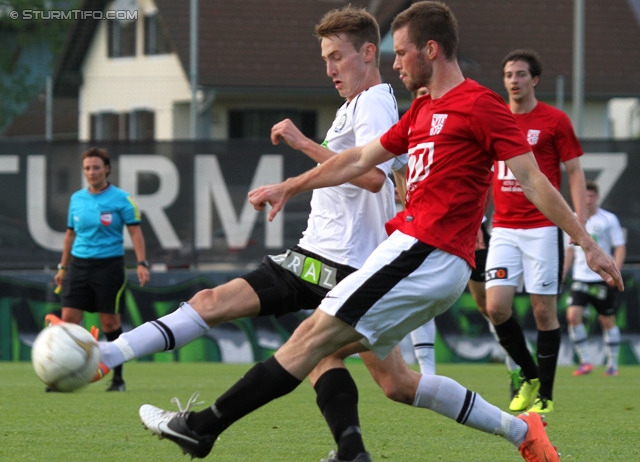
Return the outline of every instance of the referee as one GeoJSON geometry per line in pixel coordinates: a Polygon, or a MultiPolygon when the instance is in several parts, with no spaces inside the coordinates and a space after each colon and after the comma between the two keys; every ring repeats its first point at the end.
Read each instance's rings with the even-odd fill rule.
{"type": "MultiPolygon", "coordinates": [[[[140,285],[144,285],[150,280],[149,267],[145,254],[145,243],[140,225],[141,221],[139,209],[130,195],[107,180],[111,170],[109,153],[105,150],[93,147],[82,154],[82,168],[88,187],[75,192],[71,197],[68,211],[67,228],[64,240],[62,256],[54,279],[57,286],[62,288],[62,321],[80,324],[83,318],[83,312],[99,312],[102,329],[108,341],[113,341],[122,333],[121,320],[122,295],[125,287],[124,242],[123,231],[125,224],[132,240],[137,260],[137,274],[140,285]]],[[[107,391],[126,391],[121,366],[114,367],[112,381],[107,391]]]]}

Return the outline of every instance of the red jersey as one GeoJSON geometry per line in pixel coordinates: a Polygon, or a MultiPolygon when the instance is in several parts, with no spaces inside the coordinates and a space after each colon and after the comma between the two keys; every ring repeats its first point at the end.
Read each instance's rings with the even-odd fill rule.
{"type": "MultiPolygon", "coordinates": [[[[583,153],[568,116],[563,112],[545,103],[539,102],[531,112],[524,114],[514,114],[517,123],[526,137],[534,154],[540,169],[548,178],[559,191],[561,183],[561,172],[560,163],[579,157],[583,153]]],[[[495,166],[493,190],[494,202],[493,227],[525,229],[553,226],[555,225],[545,216],[527,199],[518,182],[503,162],[498,161],[495,166]]]]}
{"type": "Polygon", "coordinates": [[[528,153],[530,148],[507,106],[499,95],[469,79],[434,101],[429,95],[416,99],[398,123],[389,129],[379,140],[385,149],[397,155],[408,153],[407,176],[407,194],[405,208],[386,224],[388,234],[397,229],[425,243],[462,258],[475,268],[475,242],[484,212],[484,201],[491,182],[493,162],[528,153]]]}

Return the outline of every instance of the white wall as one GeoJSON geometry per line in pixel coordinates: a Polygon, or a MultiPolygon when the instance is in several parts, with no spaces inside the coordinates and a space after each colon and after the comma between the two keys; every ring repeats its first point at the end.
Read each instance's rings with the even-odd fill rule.
{"type": "Polygon", "coordinates": [[[615,139],[635,138],[640,137],[640,98],[615,98],[609,101],[608,108],[612,124],[612,134],[615,139]]]}
{"type": "MultiPolygon", "coordinates": [[[[578,133],[574,118],[572,102],[565,102],[562,108],[558,108],[565,112],[569,117],[574,125],[578,138],[583,139],[592,138],[590,139],[603,138],[608,138],[610,131],[610,123],[608,115],[607,101],[600,102],[584,101],[583,105],[582,124],[582,133],[578,133]]],[[[551,101],[549,99],[546,103],[556,107],[556,100],[551,101]]]]}

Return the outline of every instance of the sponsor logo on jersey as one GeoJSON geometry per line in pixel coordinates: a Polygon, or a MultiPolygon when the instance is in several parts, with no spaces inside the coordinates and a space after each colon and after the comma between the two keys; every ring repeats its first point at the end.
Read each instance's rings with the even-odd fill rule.
{"type": "Polygon", "coordinates": [[[444,126],[445,121],[448,115],[446,114],[433,114],[432,119],[430,133],[431,136],[440,134],[444,126]]]}
{"type": "Polygon", "coordinates": [[[113,218],[113,214],[110,212],[101,212],[100,219],[100,221],[103,225],[108,226],[112,223],[113,218]]]}
{"type": "Polygon", "coordinates": [[[539,139],[540,134],[540,130],[537,130],[529,129],[527,133],[527,140],[528,142],[531,146],[536,145],[539,139]]]}
{"type": "Polygon", "coordinates": [[[486,280],[487,281],[498,279],[507,279],[508,277],[508,269],[504,267],[498,267],[500,268],[495,268],[487,269],[485,274],[486,280]]]}

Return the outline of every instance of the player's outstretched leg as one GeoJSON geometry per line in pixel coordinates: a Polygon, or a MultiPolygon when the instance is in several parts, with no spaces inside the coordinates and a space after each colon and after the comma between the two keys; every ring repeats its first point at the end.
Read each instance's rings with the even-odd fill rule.
{"type": "Polygon", "coordinates": [[[140,408],[139,414],[144,426],[155,434],[173,441],[194,457],[203,457],[210,452],[218,435],[236,421],[276,398],[287,395],[303,382],[291,374],[273,356],[267,360],[257,363],[212,405],[201,411],[189,413],[189,408],[195,404],[197,397],[192,397],[184,410],[179,407],[179,412],[165,411],[154,406],[146,404],[140,408]]]}
{"type": "Polygon", "coordinates": [[[206,334],[209,329],[208,325],[189,303],[183,302],[175,311],[156,320],[146,322],[139,326],[121,335],[113,341],[105,342],[99,342],[101,361],[100,367],[92,381],[100,380],[113,368],[133,359],[155,353],[177,349],[206,334]]]}
{"type": "Polygon", "coordinates": [[[524,413],[517,417],[509,414],[484,400],[480,395],[467,389],[452,379],[446,377],[434,375],[422,375],[417,388],[413,406],[426,408],[452,419],[461,424],[487,433],[499,435],[516,446],[525,460],[532,462],[539,462],[560,461],[556,450],[551,444],[545,431],[541,415],[532,413],[524,413]]]}

